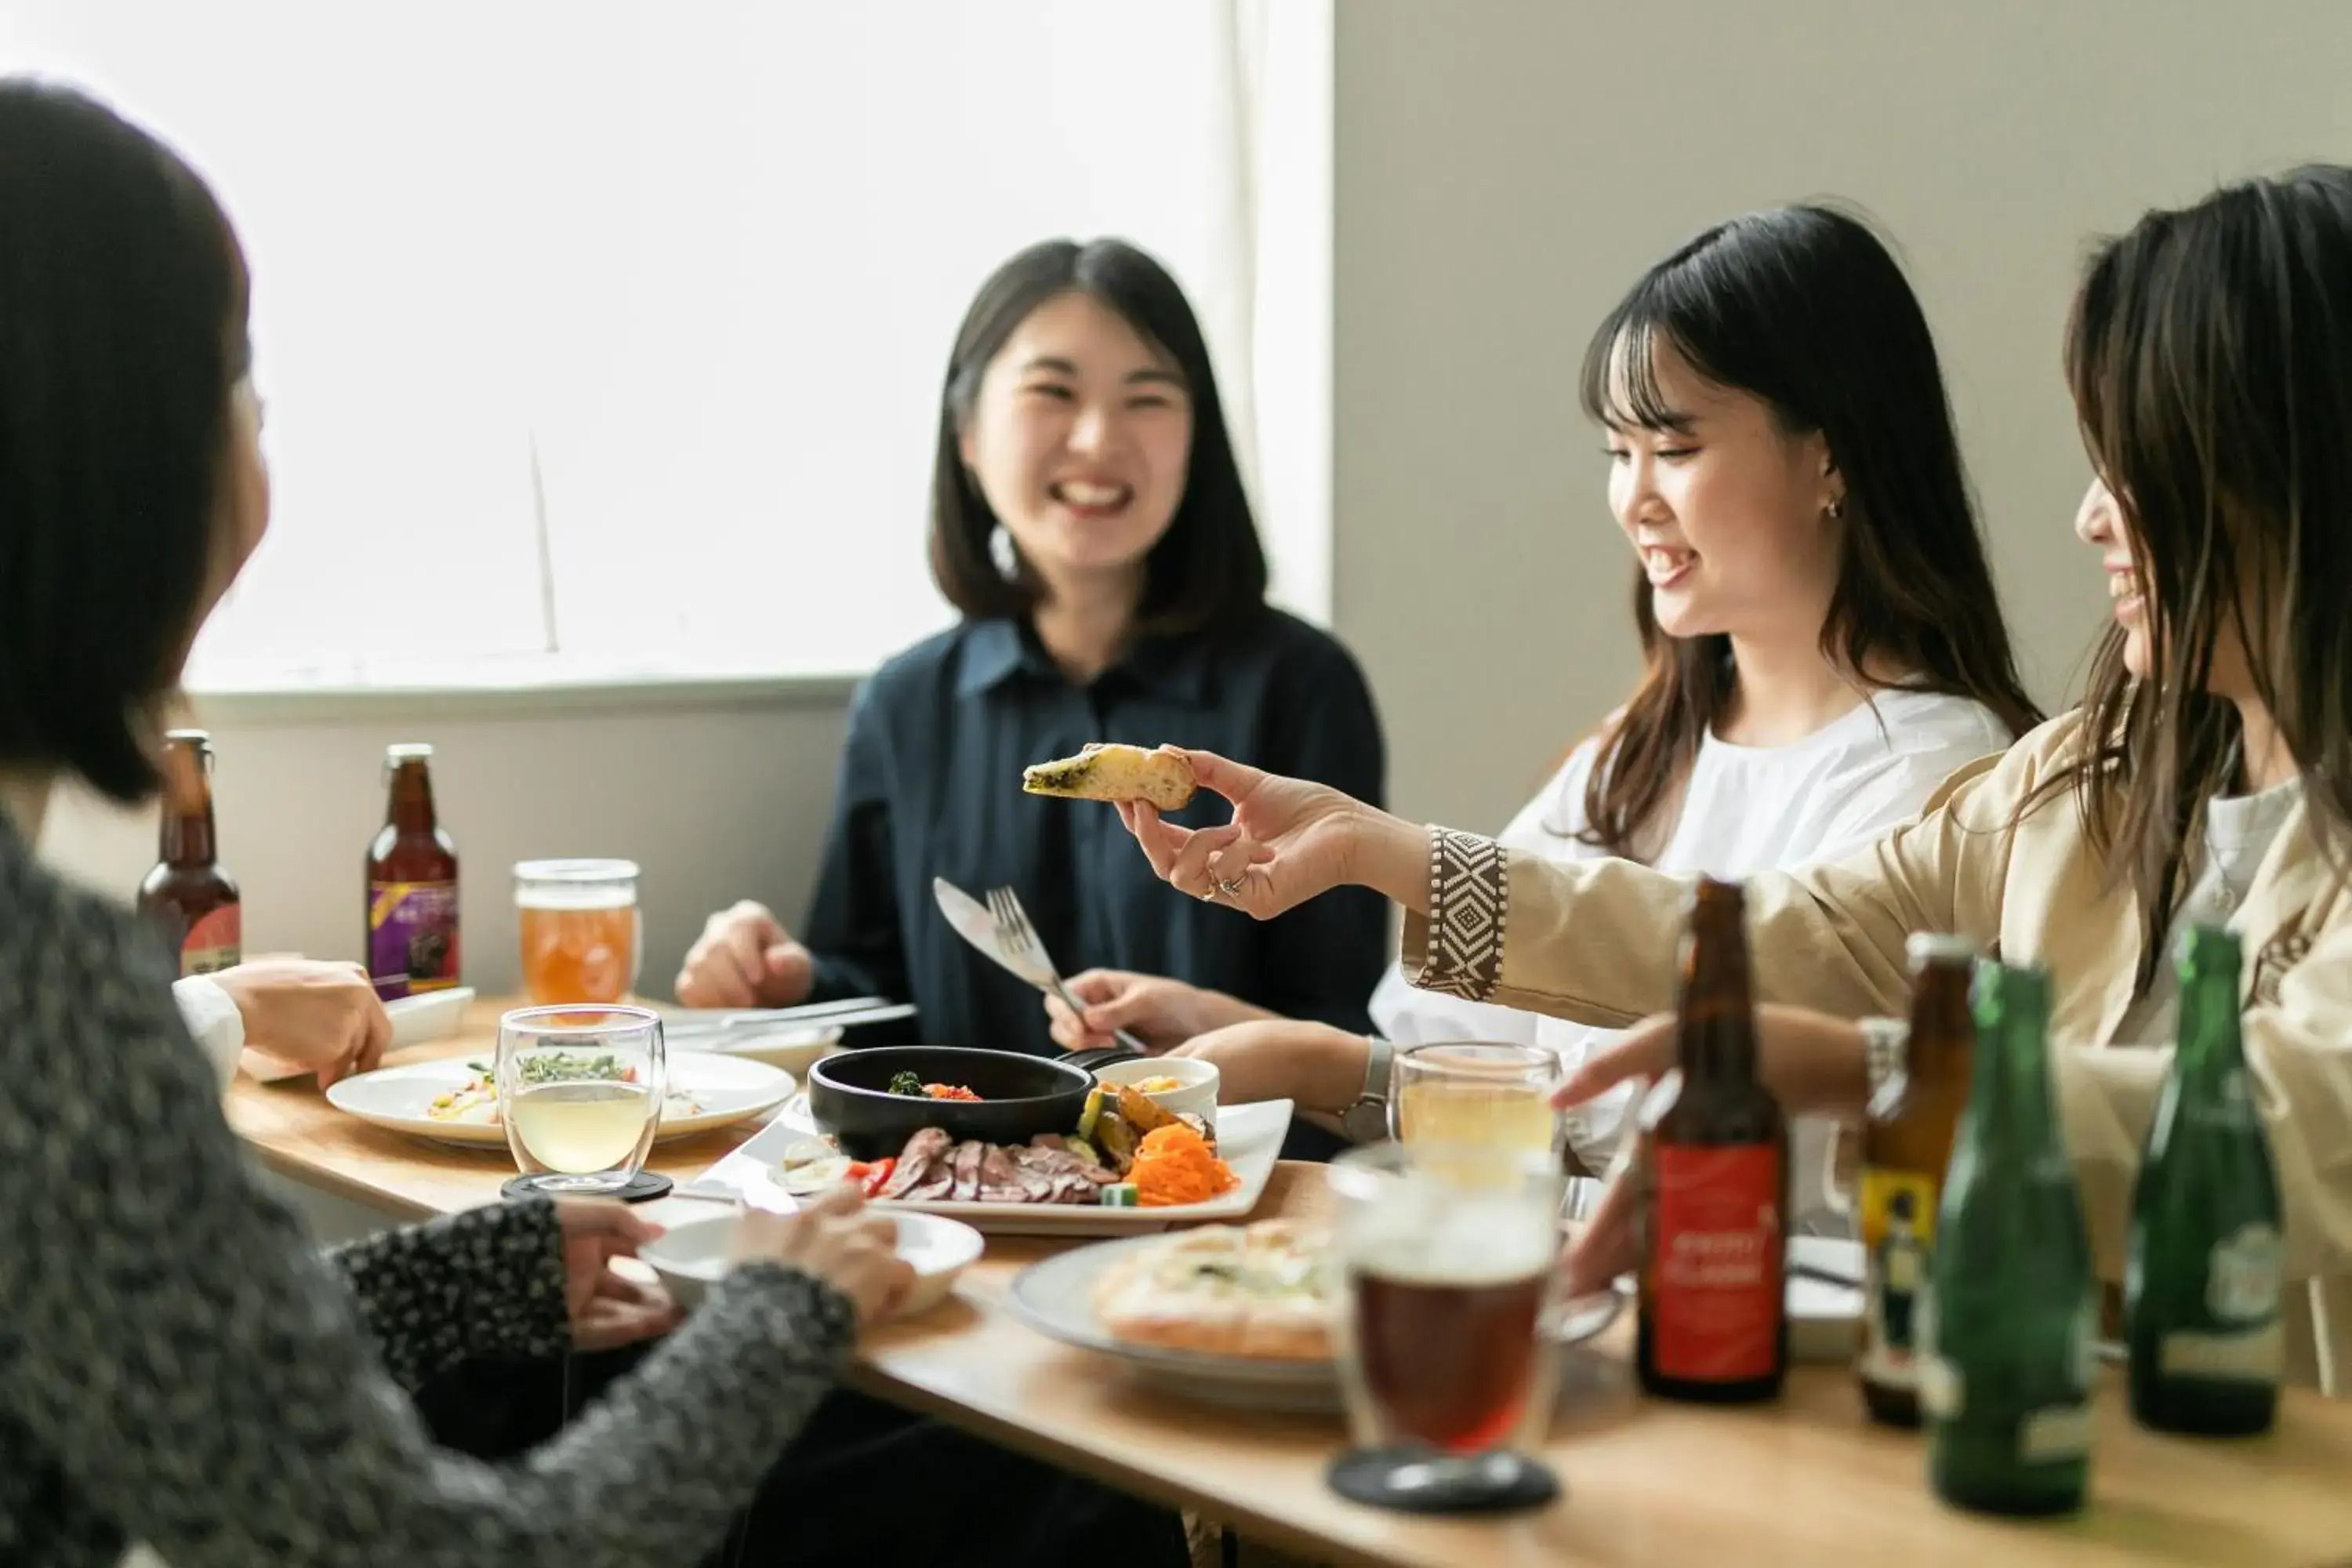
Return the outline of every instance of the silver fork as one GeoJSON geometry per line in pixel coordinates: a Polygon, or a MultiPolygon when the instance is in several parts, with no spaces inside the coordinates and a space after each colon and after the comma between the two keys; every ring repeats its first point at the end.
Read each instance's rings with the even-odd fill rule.
{"type": "MultiPolygon", "coordinates": [[[[1070,994],[1014,890],[1007,886],[990,889],[986,896],[999,945],[1008,958],[1043,976],[1047,988],[1076,1016],[1082,1018],[1085,1009],[1070,994]]],[[[1114,1037],[1122,1047],[1146,1055],[1152,1054],[1140,1039],[1122,1028],[1114,1032],[1114,1037]]]]}

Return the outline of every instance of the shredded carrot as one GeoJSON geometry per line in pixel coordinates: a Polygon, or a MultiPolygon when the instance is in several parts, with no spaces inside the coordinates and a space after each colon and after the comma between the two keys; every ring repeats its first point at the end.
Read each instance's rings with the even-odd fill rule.
{"type": "Polygon", "coordinates": [[[1129,1177],[1137,1188],[1139,1206],[1166,1206],[1203,1202],[1237,1185],[1238,1179],[1193,1129],[1180,1122],[1161,1127],[1145,1135],[1139,1145],[1129,1177]]]}

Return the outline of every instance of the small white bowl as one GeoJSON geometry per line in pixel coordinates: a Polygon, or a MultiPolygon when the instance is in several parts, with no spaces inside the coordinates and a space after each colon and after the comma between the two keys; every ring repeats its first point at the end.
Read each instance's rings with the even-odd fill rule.
{"type": "MultiPolygon", "coordinates": [[[[985,1245],[980,1231],[960,1222],[918,1212],[902,1212],[887,1215],[897,1226],[897,1252],[916,1272],[916,1284],[895,1315],[901,1318],[926,1311],[944,1300],[961,1272],[982,1255],[985,1245]]],[[[680,1308],[690,1310],[698,1305],[706,1290],[730,1271],[729,1247],[739,1214],[730,1212],[679,1223],[639,1250],[639,1258],[656,1272],[680,1308]]]]}
{"type": "Polygon", "coordinates": [[[1166,1057],[1118,1062],[1097,1070],[1097,1080],[1107,1085],[1131,1086],[1154,1078],[1174,1078],[1180,1085],[1174,1089],[1146,1092],[1148,1098],[1171,1113],[1197,1115],[1213,1127],[1220,1093],[1221,1072],[1213,1063],[1191,1058],[1166,1057]]]}
{"type": "Polygon", "coordinates": [[[810,1067],[836,1049],[845,1032],[841,1026],[821,1026],[763,1031],[748,1029],[718,1037],[707,1044],[692,1044],[678,1048],[695,1048],[762,1062],[792,1073],[797,1081],[806,1082],[810,1067]]]}

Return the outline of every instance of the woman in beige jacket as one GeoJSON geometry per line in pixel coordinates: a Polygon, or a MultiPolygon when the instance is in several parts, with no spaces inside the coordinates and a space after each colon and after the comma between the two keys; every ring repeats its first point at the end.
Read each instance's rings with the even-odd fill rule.
{"type": "MultiPolygon", "coordinates": [[[[2171,1049],[2170,933],[2188,921],[2226,921],[2246,949],[2243,1034],[2284,1194],[2290,1373],[2336,1393],[2352,1387],[2352,169],[2325,165],[2231,186],[2185,210],[2152,213],[2091,262],[2067,332],[2066,371],[2095,471],[2075,530],[2097,552],[2116,605],[2083,707],[1947,782],[1918,820],[1841,862],[1748,882],[1763,1072],[1790,1110],[1853,1113],[1900,1059],[1906,937],[1918,930],[1959,931],[2005,958],[2047,964],[2056,984],[2054,1073],[2101,1278],[2120,1280],[2131,1181],[2171,1049]]],[[[1602,1026],[1632,1025],[1670,1005],[1686,886],[1628,860],[1554,865],[1466,834],[1415,826],[1325,790],[1191,753],[1200,781],[1234,803],[1233,823],[1187,834],[1140,805],[1120,808],[1160,874],[1181,890],[1265,918],[1337,884],[1369,885],[1406,906],[1403,966],[1419,985],[1602,1026]]],[[[1670,1064],[1671,1037],[1655,1019],[1588,1063],[1563,1090],[1578,1100],[1670,1064]]],[[[1622,1225],[1597,1224],[1579,1247],[1580,1273],[1613,1272],[1632,1257],[1622,1225]]]]}

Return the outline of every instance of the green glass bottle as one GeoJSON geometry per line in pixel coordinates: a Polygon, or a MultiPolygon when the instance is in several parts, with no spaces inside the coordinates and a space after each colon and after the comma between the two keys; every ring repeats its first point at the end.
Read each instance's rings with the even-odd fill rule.
{"type": "Polygon", "coordinates": [[[2043,970],[1987,963],[1979,969],[1973,1002],[1978,1035],[1969,1101],[1960,1122],[1939,1205],[1919,1378],[1931,1486],[1956,1507],[2010,1515],[2059,1515],[2080,1508],[2087,1489],[2095,1340],[2094,1279],[2074,1174],[2054,1118],[2048,1068],[2049,980],[2043,970]]]}
{"type": "Polygon", "coordinates": [[[2275,1172],[2245,1067],[2240,1031],[2240,945],[2228,931],[2200,925],[2185,934],[2179,958],[2180,987],[2178,1039],[2172,1070],[2160,1097],[2134,1192],[2125,1277],[2131,1410],[2137,1421],[2159,1430],[2233,1436],[2266,1431],[2274,1422],[2284,1355],[2280,1321],[2282,1210],[2275,1172]]]}

